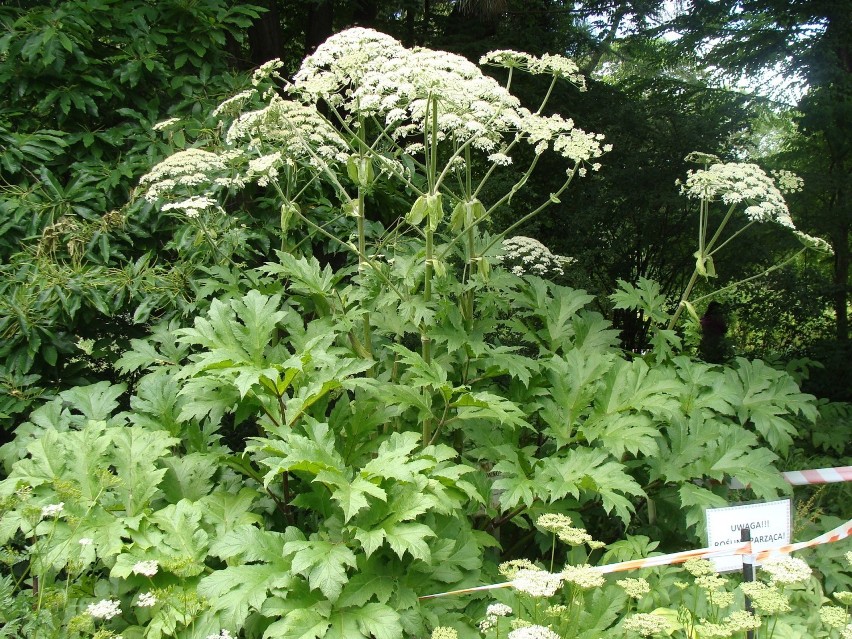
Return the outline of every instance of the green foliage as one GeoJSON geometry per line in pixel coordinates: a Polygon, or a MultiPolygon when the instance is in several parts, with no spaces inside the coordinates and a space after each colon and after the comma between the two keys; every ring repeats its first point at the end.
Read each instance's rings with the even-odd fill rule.
{"type": "Polygon", "coordinates": [[[169,115],[182,118],[199,132],[206,125],[198,116],[214,100],[241,81],[230,71],[247,29],[261,8],[219,0],[202,3],[133,1],[120,7],[110,0],[68,0],[63,2],[18,4],[0,11],[0,92],[5,106],[0,111],[0,322],[0,415],[21,416],[40,398],[84,380],[116,379],[106,371],[129,337],[141,337],[146,327],[128,328],[128,324],[146,322],[152,312],[160,315],[184,310],[191,296],[187,277],[210,260],[205,254],[169,256],[169,264],[157,265],[158,253],[177,235],[188,233],[172,220],[159,218],[133,195],[136,180],[152,162],[187,143],[182,131],[157,133],[150,126],[169,115]],[[80,339],[94,341],[94,351],[86,354],[76,345],[80,339]]]}
{"type": "MultiPolygon", "coordinates": [[[[438,161],[462,155],[471,143],[424,128],[428,160],[397,145],[367,111],[331,126],[314,103],[303,107],[321,132],[340,131],[348,162],[319,161],[315,139],[259,128],[247,141],[199,127],[203,113],[168,131],[176,151],[186,143],[247,176],[263,143],[290,155],[262,178],[181,185],[180,194],[220,198],[201,211],[186,206],[159,230],[185,266],[194,292],[182,300],[160,300],[148,292],[103,303],[105,316],[140,298],[139,322],[163,303],[163,321],[146,336],[122,332],[118,352],[104,357],[105,378],[119,372],[125,381],[74,385],[31,412],[13,442],[0,449],[9,476],[1,483],[0,543],[8,544],[16,594],[35,612],[31,623],[45,634],[75,637],[98,626],[132,637],[204,637],[224,630],[247,637],[382,639],[423,636],[447,618],[472,637],[479,603],[456,599],[423,604],[421,595],[480,584],[495,577],[497,564],[535,546],[531,525],[542,510],[573,512],[577,523],[609,543],[629,529],[633,541],[611,547],[611,557],[698,541],[702,509],[734,498],[771,497],[787,489],[773,465],[797,432],[793,420],[812,421],[817,410],[788,374],[748,360],[712,367],[679,354],[677,337],[659,330],[654,350],[641,357],[619,349],[616,330],[591,306],[595,296],[528,274],[507,273],[493,256],[499,237],[482,234],[473,215],[446,216],[459,201],[472,202],[474,158],[444,183],[456,161],[439,174],[438,161]],[[241,220],[281,219],[288,218],[265,236],[266,254],[273,239],[285,249],[253,270],[251,246],[239,247],[241,220]],[[95,624],[86,607],[104,598],[119,602],[125,615],[95,624]],[[390,201],[379,217],[400,220],[387,229],[371,213],[390,201]],[[133,605],[148,592],[157,599],[152,606],[133,605]],[[732,478],[749,487],[739,494],[727,487],[732,478]]],[[[596,593],[572,592],[581,613],[563,632],[591,638],[615,625],[624,598],[610,587],[596,593]]],[[[620,309],[660,323],[668,318],[659,285],[644,279],[635,287],[624,282],[612,300],[620,309]]],[[[259,92],[230,111],[217,111],[222,130],[261,101],[284,102],[259,92]]],[[[25,374],[42,351],[37,343],[14,373],[25,374]]],[[[477,215],[490,215],[502,200],[484,196],[477,215]]],[[[276,70],[268,65],[254,80],[266,91],[276,70]]],[[[526,174],[501,197],[510,200],[526,183],[526,174]]],[[[203,58],[186,42],[184,65],[203,58]]],[[[574,160],[562,191],[584,163],[574,160]]],[[[150,278],[168,276],[143,260],[150,278]]],[[[530,214],[559,201],[560,189],[530,214]]],[[[559,561],[574,559],[579,551],[559,550],[559,561]]],[[[81,260],[81,278],[98,273],[81,260]]],[[[427,100],[438,113],[438,97],[427,100]]]]}

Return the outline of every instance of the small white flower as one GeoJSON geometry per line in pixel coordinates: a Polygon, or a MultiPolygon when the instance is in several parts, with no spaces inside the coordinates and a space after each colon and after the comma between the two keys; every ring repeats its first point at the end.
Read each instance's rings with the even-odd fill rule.
{"type": "Polygon", "coordinates": [[[138,562],[133,566],[132,570],[134,574],[143,575],[149,577],[151,577],[157,574],[159,563],[155,560],[150,560],[146,561],[142,561],[138,562]]]}
{"type": "Polygon", "coordinates": [[[157,599],[155,595],[150,592],[140,594],[137,600],[137,606],[142,607],[152,607],[157,603],[157,599]]]}
{"type": "Polygon", "coordinates": [[[222,629],[219,634],[209,635],[205,639],[232,639],[232,636],[228,630],[222,629]]]}
{"type": "Polygon", "coordinates": [[[77,542],[82,546],[89,546],[93,544],[93,539],[89,538],[82,538],[77,542]]]}
{"type": "Polygon", "coordinates": [[[48,505],[43,507],[41,511],[41,517],[44,518],[58,517],[62,514],[64,507],[64,502],[59,502],[61,503],[48,505]]]}
{"type": "Polygon", "coordinates": [[[102,619],[110,619],[121,614],[120,605],[120,601],[106,599],[97,603],[88,605],[86,611],[91,617],[102,619]]]}

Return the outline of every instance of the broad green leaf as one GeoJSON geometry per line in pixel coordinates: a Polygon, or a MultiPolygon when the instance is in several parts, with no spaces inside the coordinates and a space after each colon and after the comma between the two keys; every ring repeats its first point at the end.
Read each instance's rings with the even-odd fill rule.
{"type": "Polygon", "coordinates": [[[331,626],[325,635],[326,639],[402,639],[403,635],[398,613],[388,606],[380,603],[371,603],[357,608],[335,609],[330,616],[331,626]]]}
{"type": "Polygon", "coordinates": [[[198,594],[208,599],[213,610],[218,612],[225,627],[240,628],[251,611],[260,609],[271,589],[289,587],[294,577],[277,564],[251,564],[227,567],[203,578],[198,585],[198,594]]]}
{"type": "Polygon", "coordinates": [[[342,482],[332,493],[332,499],[338,502],[344,513],[344,523],[346,523],[362,509],[368,507],[370,504],[366,496],[370,495],[385,502],[387,498],[386,491],[360,476],[356,476],[351,482],[342,482]]]}
{"type": "Polygon", "coordinates": [[[321,639],[325,637],[330,624],[327,618],[314,608],[300,608],[288,612],[284,618],[270,625],[263,634],[264,639],[321,639]]]}
{"type": "Polygon", "coordinates": [[[167,471],[165,468],[158,468],[156,464],[160,458],[166,455],[170,448],[180,441],[176,438],[169,437],[165,431],[152,431],[133,426],[128,428],[111,429],[110,433],[114,445],[113,462],[117,475],[121,481],[116,491],[123,500],[125,510],[128,516],[135,516],[148,506],[148,502],[157,491],[160,482],[167,471]]]}
{"type": "Polygon", "coordinates": [[[77,386],[61,393],[60,397],[71,405],[72,409],[80,412],[90,420],[99,421],[107,420],[119,405],[117,400],[126,390],[126,385],[122,384],[114,385],[106,381],[86,386],[77,386]]]}
{"type": "Polygon", "coordinates": [[[149,519],[151,523],[157,526],[164,534],[161,541],[160,549],[167,558],[162,562],[165,568],[179,576],[186,577],[198,575],[205,569],[204,561],[208,553],[209,536],[201,526],[201,511],[199,505],[182,499],[178,504],[171,504],[153,514],[149,519]]]}
{"type": "Polygon", "coordinates": [[[340,594],[344,585],[348,580],[346,567],[354,567],[356,563],[355,555],[350,549],[343,545],[321,540],[307,541],[290,541],[284,545],[283,552],[286,557],[292,555],[292,571],[306,577],[312,589],[319,589],[330,601],[335,601],[340,594]]]}
{"type": "Polygon", "coordinates": [[[727,500],[705,488],[699,486],[689,482],[681,484],[678,490],[682,507],[686,510],[686,515],[685,520],[687,527],[697,526],[703,521],[705,508],[713,508],[724,507],[728,505],[727,500]]]}
{"type": "Polygon", "coordinates": [[[402,559],[406,551],[414,558],[429,563],[432,555],[425,539],[435,536],[434,532],[426,525],[417,523],[398,523],[384,526],[386,540],[396,554],[402,559]]]}

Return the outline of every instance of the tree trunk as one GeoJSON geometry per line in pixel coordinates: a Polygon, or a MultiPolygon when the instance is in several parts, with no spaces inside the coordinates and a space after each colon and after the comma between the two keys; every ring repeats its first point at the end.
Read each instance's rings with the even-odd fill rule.
{"type": "Polygon", "coordinates": [[[277,0],[264,0],[260,5],[267,9],[252,25],[248,32],[250,58],[253,66],[259,66],[268,61],[275,58],[285,59],[285,51],[282,30],[277,0]]]}
{"type": "Polygon", "coordinates": [[[308,12],[308,16],[307,25],[305,31],[305,54],[310,54],[321,44],[333,34],[334,5],[333,0],[324,0],[311,7],[308,12]]]}

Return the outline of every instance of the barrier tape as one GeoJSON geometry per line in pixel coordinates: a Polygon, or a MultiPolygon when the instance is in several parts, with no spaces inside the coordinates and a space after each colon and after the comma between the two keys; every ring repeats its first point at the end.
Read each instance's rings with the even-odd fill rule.
{"type": "Polygon", "coordinates": [[[813,484],[834,483],[852,481],[852,466],[846,466],[842,467],[828,468],[808,470],[783,472],[782,474],[785,480],[792,485],[796,486],[813,484]]]}
{"type": "MultiPolygon", "coordinates": [[[[591,569],[604,574],[658,566],[670,565],[682,563],[694,558],[708,559],[734,555],[752,555],[754,561],[761,562],[776,555],[787,554],[803,549],[838,541],[852,536],[852,518],[848,522],[809,541],[793,543],[754,552],[750,541],[718,549],[704,548],[679,552],[600,566],[591,569]]],[[[418,597],[423,600],[446,596],[463,594],[512,587],[513,581],[502,583],[456,590],[418,597]]]]}

